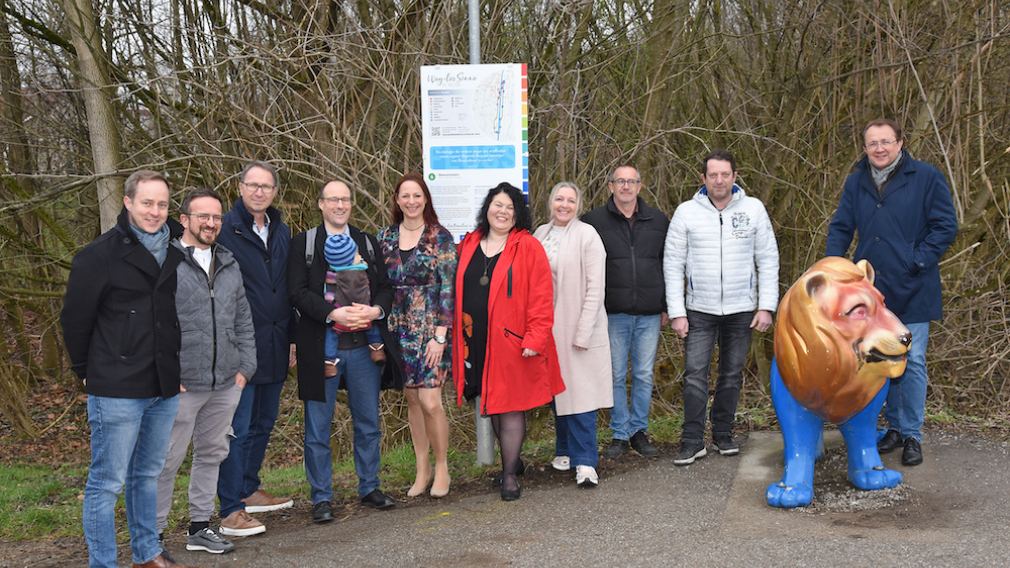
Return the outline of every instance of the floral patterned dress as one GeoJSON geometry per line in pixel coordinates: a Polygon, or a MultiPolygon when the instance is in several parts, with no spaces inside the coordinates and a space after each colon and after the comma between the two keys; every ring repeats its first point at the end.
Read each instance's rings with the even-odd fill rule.
{"type": "Polygon", "coordinates": [[[456,247],[451,234],[441,226],[426,226],[415,249],[402,255],[399,246],[399,224],[381,230],[377,236],[386,264],[389,279],[394,288],[394,300],[387,322],[391,335],[399,339],[404,365],[405,388],[438,388],[451,374],[451,346],[447,344],[440,363],[433,369],[424,365],[424,355],[427,344],[434,336],[436,326],[444,326],[448,330],[447,337],[451,337],[454,303],[453,286],[457,261],[456,247]]]}

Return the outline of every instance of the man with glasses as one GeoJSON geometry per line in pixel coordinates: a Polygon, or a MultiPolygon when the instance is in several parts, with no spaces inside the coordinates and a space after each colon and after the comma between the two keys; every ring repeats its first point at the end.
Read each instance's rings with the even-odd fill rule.
{"type": "Polygon", "coordinates": [[[735,183],[737,175],[735,160],[730,152],[718,148],[705,156],[701,163],[702,186],[691,199],[679,205],[674,214],[666,236],[664,265],[667,303],[673,331],[684,340],[685,363],[683,393],[684,414],[680,448],[674,460],[674,465],[688,465],[708,454],[704,438],[709,389],[709,373],[714,346],[719,345],[718,377],[711,412],[712,437],[716,450],[722,455],[737,455],[740,447],[731,435],[742,382],[742,372],[750,346],[752,329],[765,333],[772,325],[772,315],[778,304],[778,250],[770,219],[761,201],[748,195],[735,183]]]}
{"type": "Polygon", "coordinates": [[[330,441],[331,427],[338,388],[346,389],[353,430],[353,449],[355,468],[359,480],[358,493],[362,504],[377,509],[389,509],[396,503],[379,489],[380,445],[381,440],[379,406],[381,370],[371,358],[365,328],[372,322],[386,335],[384,319],[391,308],[393,293],[382,258],[375,255],[380,249],[374,237],[349,224],[352,207],[351,188],[343,181],[331,181],[323,186],[318,197],[318,206],[322,214],[322,225],[299,234],[291,241],[294,251],[309,251],[304,255],[292,254],[287,265],[291,302],[300,314],[296,329],[299,396],[304,402],[305,437],[304,442],[304,461],[311,492],[313,523],[332,522],[332,457],[330,441]],[[328,244],[335,247],[345,234],[352,239],[364,264],[371,291],[371,305],[358,304],[336,307],[326,296],[327,264],[324,252],[328,244]],[[328,377],[324,370],[324,339],[334,323],[351,330],[337,334],[336,374],[328,377]]]}
{"type": "Polygon", "coordinates": [[[294,362],[294,347],[290,341],[291,308],[288,299],[286,269],[291,233],[273,204],[278,192],[277,170],[269,163],[256,161],[247,164],[239,175],[239,198],[224,218],[218,241],[232,252],[241,270],[247,299],[252,312],[256,343],[257,360],[256,371],[243,390],[232,423],[233,434],[227,459],[221,464],[218,485],[222,534],[229,536],[248,536],[265,532],[265,526],[248,514],[288,508],[294,504],[291,499],[272,496],[260,487],[259,474],[274,423],[278,415],[281,394],[288,369],[294,362]]]}
{"type": "Polygon", "coordinates": [[[185,255],[177,271],[176,303],[182,338],[180,354],[182,390],[164,468],[158,480],[157,525],[160,534],[167,527],[176,476],[192,440],[193,454],[188,494],[190,518],[186,548],[218,554],[230,552],[235,546],[208,526],[215,505],[220,465],[229,453],[228,431],[243,388],[256,371],[256,351],[253,322],[239,267],[230,251],[216,243],[223,219],[221,198],[215,191],[200,187],[189,192],[181,204],[180,221],[184,228],[181,238],[171,244],[185,255]]]}
{"type": "Polygon", "coordinates": [[[922,463],[921,436],[928,380],[925,359],[930,321],[942,318],[941,286],[938,263],[956,236],[958,226],[949,188],[942,173],[930,164],[915,160],[903,145],[902,128],[890,118],[870,121],[863,130],[864,154],[846,179],[838,208],[830,222],[826,250],[827,256],[845,256],[854,236],[858,234],[853,260],[867,259],[875,269],[875,285],[884,296],[887,306],[912,333],[912,343],[903,377],[891,381],[883,413],[888,426],[877,444],[881,454],[903,447],[902,465],[913,466],[922,463]]]}
{"type": "Polygon", "coordinates": [[[608,186],[611,196],[605,204],[586,213],[582,220],[597,229],[607,252],[606,269],[605,306],[608,317],[614,391],[614,402],[610,422],[613,438],[603,455],[609,459],[615,459],[625,454],[630,447],[643,456],[650,457],[657,455],[657,448],[650,442],[647,431],[653,384],[653,372],[660,330],[666,319],[665,289],[663,271],[663,248],[669,220],[664,213],[647,205],[639,195],[643,184],[638,170],[630,165],[620,165],[608,177],[608,186]],[[630,401],[628,396],[627,379],[630,358],[631,367],[630,401]]]}

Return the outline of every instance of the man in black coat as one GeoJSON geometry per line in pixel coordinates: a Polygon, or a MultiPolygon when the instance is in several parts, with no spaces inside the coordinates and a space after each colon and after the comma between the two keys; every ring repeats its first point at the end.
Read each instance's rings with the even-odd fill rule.
{"type": "MultiPolygon", "coordinates": [[[[363,331],[339,333],[337,375],[324,377],[324,343],[328,328],[334,323],[352,329],[363,329],[369,322],[378,325],[386,338],[385,319],[391,308],[393,294],[375,238],[349,225],[352,203],[351,190],[345,182],[331,181],[321,189],[318,202],[324,222],[311,231],[299,234],[292,240],[288,266],[288,284],[292,304],[300,315],[296,329],[299,396],[304,402],[305,439],[304,460],[313,503],[312,518],[316,523],[332,521],[332,459],[330,445],[330,432],[337,390],[346,388],[353,426],[355,468],[359,479],[358,491],[362,504],[379,509],[391,508],[395,502],[379,490],[380,442],[379,394],[381,386],[381,370],[370,357],[367,339],[363,331]],[[328,236],[348,232],[367,267],[371,293],[370,305],[356,304],[337,308],[323,297],[327,269],[324,257],[324,244],[328,236]],[[304,253],[310,232],[314,235],[310,254],[304,253]]],[[[386,341],[387,351],[395,342],[386,341]]]]}
{"type": "Polygon", "coordinates": [[[184,255],[168,243],[183,232],[179,224],[168,219],[169,189],[166,179],[156,172],[141,169],[130,176],[125,183],[124,207],[116,225],[74,256],[61,315],[64,339],[74,373],[81,379],[87,393],[92,457],[84,494],[83,525],[91,566],[117,566],[115,510],[118,494],[125,489],[127,521],[130,527],[133,563],[142,566],[178,566],[163,556],[156,528],[156,494],[158,477],[163,467],[180,392],[180,333],[175,300],[176,270],[184,255]]]}
{"type": "Polygon", "coordinates": [[[630,448],[647,457],[656,456],[657,450],[647,436],[648,419],[653,385],[653,371],[660,330],[666,319],[665,290],[663,270],[664,244],[669,221],[663,212],[647,205],[639,195],[642,185],[640,173],[634,166],[622,165],[614,169],[608,180],[611,197],[605,204],[585,214],[582,220],[597,229],[607,252],[605,306],[608,317],[614,387],[614,402],[610,424],[614,437],[603,455],[611,460],[620,457],[630,448]],[[630,401],[626,385],[629,357],[631,364],[630,401]]]}

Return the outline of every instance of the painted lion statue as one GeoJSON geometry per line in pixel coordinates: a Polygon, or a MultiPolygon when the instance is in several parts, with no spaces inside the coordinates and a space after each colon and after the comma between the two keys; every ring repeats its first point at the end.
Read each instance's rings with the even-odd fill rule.
{"type": "Polygon", "coordinates": [[[894,314],[887,310],[881,293],[873,287],[874,271],[865,259],[856,264],[841,257],[827,257],[817,262],[792,285],[781,301],[774,336],[775,357],[771,371],[771,395],[784,440],[784,473],[781,480],[768,486],[766,496],[769,506],[787,508],[810,505],[813,497],[814,464],[823,447],[822,436],[824,421],[837,424],[847,445],[848,481],[861,490],[874,490],[894,487],[901,483],[901,473],[883,467],[876,445],[876,422],[887,395],[889,380],[904,373],[911,335],[894,314]]]}

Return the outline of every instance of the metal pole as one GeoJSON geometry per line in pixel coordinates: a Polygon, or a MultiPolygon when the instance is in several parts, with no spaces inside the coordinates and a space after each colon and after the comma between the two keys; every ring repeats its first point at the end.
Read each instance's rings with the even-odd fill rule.
{"type": "MultiPolygon", "coordinates": [[[[475,402],[475,427],[477,450],[477,464],[482,465],[490,465],[495,463],[495,448],[492,427],[489,418],[481,415],[481,397],[476,397],[475,402]]],[[[480,45],[480,0],[468,0],[469,59],[469,64],[481,64],[480,45]]]]}

